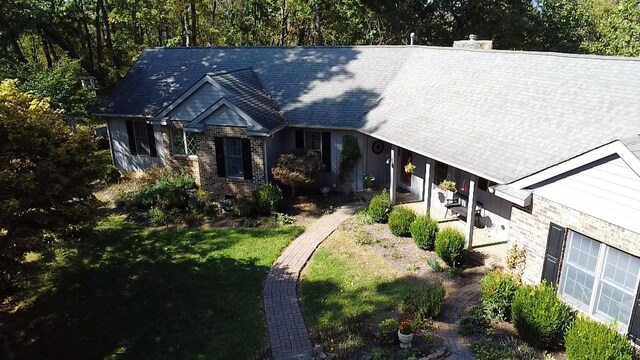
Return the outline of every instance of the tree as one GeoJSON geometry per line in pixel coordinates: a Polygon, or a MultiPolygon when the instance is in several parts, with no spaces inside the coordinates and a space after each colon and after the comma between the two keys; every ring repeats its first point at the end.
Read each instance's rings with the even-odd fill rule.
{"type": "Polygon", "coordinates": [[[92,192],[92,182],[98,178],[100,172],[94,154],[96,147],[94,138],[88,130],[80,130],[73,134],[62,118],[62,112],[51,108],[48,99],[18,91],[16,80],[5,80],[0,85],[0,268],[4,277],[4,286],[19,270],[19,261],[27,251],[37,251],[46,248],[45,233],[53,235],[62,234],[69,236],[94,220],[96,202],[92,192]]]}
{"type": "Polygon", "coordinates": [[[283,184],[291,187],[291,195],[295,198],[295,190],[296,186],[305,185],[309,185],[315,181],[319,173],[324,167],[318,153],[314,151],[310,151],[302,156],[297,156],[293,154],[281,154],[276,164],[272,169],[272,173],[275,179],[283,184]]]}

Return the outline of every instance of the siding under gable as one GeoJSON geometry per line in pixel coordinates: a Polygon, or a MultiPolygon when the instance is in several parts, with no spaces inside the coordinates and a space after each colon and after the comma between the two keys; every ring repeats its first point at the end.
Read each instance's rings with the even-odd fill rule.
{"type": "Polygon", "coordinates": [[[225,93],[216,87],[206,81],[205,83],[177,106],[168,113],[169,118],[173,120],[178,120],[191,121],[221,98],[225,96],[225,93]]]}
{"type": "Polygon", "coordinates": [[[247,127],[248,125],[247,121],[243,118],[235,111],[225,105],[223,105],[205,118],[200,122],[202,122],[208,125],[231,126],[238,126],[247,127]]]}
{"type": "Polygon", "coordinates": [[[534,193],[558,203],[640,234],[640,177],[619,156],[612,156],[584,167],[575,172],[566,174],[543,184],[534,189],[534,193]]]}

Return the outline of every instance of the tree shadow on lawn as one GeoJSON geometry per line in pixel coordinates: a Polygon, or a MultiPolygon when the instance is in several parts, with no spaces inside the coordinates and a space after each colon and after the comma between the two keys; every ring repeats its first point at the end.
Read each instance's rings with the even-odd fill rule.
{"type": "Polygon", "coordinates": [[[58,265],[45,277],[36,297],[24,306],[5,316],[7,320],[6,327],[16,358],[78,359],[133,358],[157,359],[170,358],[244,359],[253,357],[261,347],[265,328],[261,308],[262,285],[269,268],[258,264],[256,259],[236,259],[216,253],[232,246],[235,240],[223,237],[206,242],[207,233],[166,230],[143,235],[142,230],[126,222],[102,230],[90,245],[71,250],[63,264],[58,265]]]}

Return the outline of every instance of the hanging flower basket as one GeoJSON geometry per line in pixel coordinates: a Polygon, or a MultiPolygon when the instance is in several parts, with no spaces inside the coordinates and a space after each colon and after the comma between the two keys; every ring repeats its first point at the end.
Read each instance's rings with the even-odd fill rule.
{"type": "Polygon", "coordinates": [[[409,174],[411,174],[416,170],[416,166],[414,165],[410,162],[408,162],[404,167],[404,171],[409,174]]]}

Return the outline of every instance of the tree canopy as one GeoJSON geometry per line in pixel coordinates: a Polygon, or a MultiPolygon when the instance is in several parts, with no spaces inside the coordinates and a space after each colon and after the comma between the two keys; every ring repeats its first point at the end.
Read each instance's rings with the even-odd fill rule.
{"type": "Polygon", "coordinates": [[[473,33],[494,41],[496,49],[508,49],[573,52],[611,55],[640,56],[640,0],[400,0],[247,0],[243,1],[221,0],[71,0],[5,0],[0,3],[0,71],[10,78],[24,64],[43,67],[54,67],[65,56],[77,61],[88,75],[95,76],[104,87],[111,84],[126,71],[145,46],[202,46],[402,44],[408,42],[409,33],[416,32],[418,44],[446,46],[473,33]]]}

